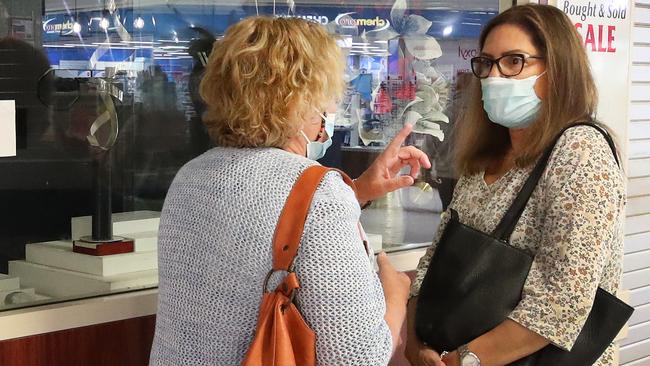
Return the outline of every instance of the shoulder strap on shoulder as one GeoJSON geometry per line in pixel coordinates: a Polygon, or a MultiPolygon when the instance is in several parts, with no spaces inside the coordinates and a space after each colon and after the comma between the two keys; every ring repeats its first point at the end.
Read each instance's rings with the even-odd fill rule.
{"type": "Polygon", "coordinates": [[[508,241],[531,196],[544,172],[550,157],[559,139],[568,129],[579,126],[590,126],[594,128],[603,135],[611,149],[617,164],[620,165],[617,151],[613,140],[606,129],[593,122],[579,122],[571,125],[563,129],[553,142],[545,151],[530,174],[527,180],[508,210],[492,233],[493,236],[505,242],[508,241]]]}
{"type": "Polygon", "coordinates": [[[323,167],[324,166],[316,165],[308,168],[301,174],[292,189],[287,199],[277,224],[274,236],[273,245],[273,270],[280,270],[289,271],[297,254],[297,253],[307,217],[314,195],[320,183],[326,174],[331,171],[338,171],[341,175],[346,183],[356,192],[354,182],[343,172],[335,169],[323,167]]]}

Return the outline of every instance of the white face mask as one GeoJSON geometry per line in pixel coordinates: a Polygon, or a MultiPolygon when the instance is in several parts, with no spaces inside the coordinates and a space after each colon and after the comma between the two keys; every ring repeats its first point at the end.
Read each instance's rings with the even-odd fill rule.
{"type": "Polygon", "coordinates": [[[489,117],[490,121],[508,128],[523,128],[527,127],[537,119],[542,102],[536,95],[534,88],[536,82],[545,72],[523,79],[516,79],[497,77],[489,77],[481,80],[482,90],[482,97],[484,108],[489,117]]]}
{"type": "Polygon", "coordinates": [[[325,128],[325,132],[328,134],[328,138],[331,139],[333,136],[335,126],[336,114],[337,113],[327,113],[327,115],[323,115],[323,114],[317,111],[318,113],[324,121],[325,128]]]}
{"type": "Polygon", "coordinates": [[[321,113],[317,111],[318,113],[324,121],[324,129],[328,136],[327,140],[325,142],[315,141],[311,141],[307,136],[302,130],[300,131],[303,136],[307,142],[306,148],[307,152],[307,156],[309,159],[316,160],[321,159],[325,154],[327,150],[332,144],[332,138],[334,131],[336,113],[328,113],[326,116],[321,113]]]}

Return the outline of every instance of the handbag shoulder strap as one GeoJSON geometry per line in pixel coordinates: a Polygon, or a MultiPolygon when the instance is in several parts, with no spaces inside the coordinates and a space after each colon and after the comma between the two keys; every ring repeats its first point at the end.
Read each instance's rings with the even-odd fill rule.
{"type": "Polygon", "coordinates": [[[614,155],[616,162],[620,166],[619,159],[614,141],[606,129],[593,122],[578,122],[563,129],[553,142],[544,152],[539,160],[512,204],[493,232],[492,236],[507,243],[524,210],[529,199],[537,185],[548,163],[548,161],[558,141],[565,131],[576,126],[590,126],[598,130],[604,136],[614,155]]]}
{"type": "Polygon", "coordinates": [[[316,165],[308,168],[301,174],[292,189],[287,199],[282,211],[276,227],[273,242],[273,270],[276,271],[282,270],[289,271],[297,254],[300,242],[303,232],[309,209],[316,191],[320,183],[326,174],[331,171],[336,171],[340,173],[345,183],[351,187],[356,193],[356,189],[353,181],[343,172],[335,169],[323,167],[324,166],[316,165]]]}

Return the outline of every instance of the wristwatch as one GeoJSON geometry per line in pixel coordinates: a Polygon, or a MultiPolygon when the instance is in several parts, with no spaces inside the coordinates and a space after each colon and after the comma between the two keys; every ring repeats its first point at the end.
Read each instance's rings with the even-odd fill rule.
{"type": "Polygon", "coordinates": [[[458,351],[460,358],[460,366],[480,366],[481,364],[479,357],[475,354],[470,351],[467,344],[459,346],[458,351]]]}

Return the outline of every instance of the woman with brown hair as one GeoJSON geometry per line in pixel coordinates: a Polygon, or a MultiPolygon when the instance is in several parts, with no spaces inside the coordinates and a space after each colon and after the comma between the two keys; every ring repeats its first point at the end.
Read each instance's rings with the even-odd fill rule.
{"type": "MultiPolygon", "coordinates": [[[[534,353],[550,344],[565,350],[571,349],[589,315],[598,286],[615,295],[620,284],[623,241],[622,223],[625,200],[624,177],[605,138],[592,126],[578,126],[566,130],[558,140],[545,170],[510,238],[509,244],[533,255],[534,259],[522,292],[522,298],[507,320],[461,347],[441,357],[417,338],[414,321],[419,290],[446,224],[450,219],[450,210],[444,213],[437,236],[419,264],[408,307],[408,339],[406,353],[412,365],[506,365],[534,353]]],[[[450,208],[457,212],[461,223],[486,233],[492,232],[522,187],[538,159],[564,129],[579,122],[591,121],[595,114],[597,95],[587,58],[578,35],[568,17],[557,8],[541,5],[526,5],[511,8],[494,18],[484,29],[479,41],[481,55],[472,59],[472,70],[476,77],[465,111],[458,124],[455,158],[460,177],[450,208]]],[[[596,365],[615,365],[615,345],[610,345],[596,365]]]]}

